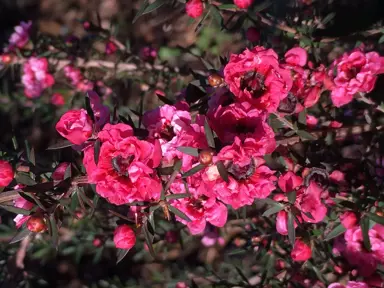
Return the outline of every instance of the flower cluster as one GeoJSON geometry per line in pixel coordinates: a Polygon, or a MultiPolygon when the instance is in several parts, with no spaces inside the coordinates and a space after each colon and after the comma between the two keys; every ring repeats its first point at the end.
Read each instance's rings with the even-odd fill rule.
{"type": "Polygon", "coordinates": [[[48,60],[45,58],[40,58],[32,57],[24,64],[23,69],[22,82],[24,86],[24,92],[27,97],[33,99],[41,96],[44,90],[54,85],[55,80],[48,70],[48,60]]]}
{"type": "Polygon", "coordinates": [[[32,23],[31,21],[27,22],[21,22],[20,25],[15,27],[14,30],[15,30],[10,37],[8,46],[3,50],[6,52],[12,51],[16,48],[22,48],[28,43],[30,31],[31,31],[32,23]]]}
{"type": "MultiPolygon", "coordinates": [[[[186,4],[186,14],[191,17],[193,18],[197,18],[201,16],[204,10],[204,4],[202,0],[188,0],[186,4]]],[[[238,8],[243,9],[247,9],[252,5],[253,1],[254,0],[234,0],[233,2],[238,8]]]]}

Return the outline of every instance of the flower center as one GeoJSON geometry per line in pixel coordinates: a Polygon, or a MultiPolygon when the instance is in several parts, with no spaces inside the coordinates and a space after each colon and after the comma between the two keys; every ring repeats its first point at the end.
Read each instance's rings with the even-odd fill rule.
{"type": "Polygon", "coordinates": [[[175,135],[173,129],[171,125],[167,125],[166,123],[160,133],[160,137],[168,141],[172,140],[175,135]]]}
{"type": "Polygon", "coordinates": [[[124,158],[120,155],[113,158],[112,159],[112,165],[115,171],[121,176],[129,177],[128,172],[128,170],[127,172],[129,165],[133,162],[134,156],[135,155],[131,155],[127,158],[124,158]]]}
{"type": "Polygon", "coordinates": [[[237,180],[243,180],[247,179],[253,175],[255,171],[256,166],[255,161],[252,157],[251,160],[249,164],[247,165],[241,166],[237,164],[235,164],[231,161],[228,166],[227,171],[237,180]]]}
{"type": "Polygon", "coordinates": [[[252,97],[256,99],[261,97],[264,93],[266,89],[265,84],[265,76],[255,71],[249,71],[251,72],[247,72],[244,76],[243,75],[240,81],[240,89],[242,90],[246,90],[252,93],[252,97]]]}

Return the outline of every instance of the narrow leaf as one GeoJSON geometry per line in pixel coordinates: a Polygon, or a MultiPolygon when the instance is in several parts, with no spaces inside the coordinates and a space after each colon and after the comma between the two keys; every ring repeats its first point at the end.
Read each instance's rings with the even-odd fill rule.
{"type": "Polygon", "coordinates": [[[291,191],[293,192],[289,192],[287,196],[288,196],[288,199],[291,204],[295,203],[296,199],[296,195],[297,195],[296,191],[291,191]]]}
{"type": "Polygon", "coordinates": [[[87,113],[90,117],[93,122],[95,122],[95,118],[94,113],[91,107],[90,98],[87,92],[87,97],[85,97],[85,104],[87,113]]]}
{"type": "Polygon", "coordinates": [[[172,105],[174,105],[174,102],[171,100],[167,98],[162,95],[156,93],[157,97],[165,104],[172,105]]]}
{"type": "Polygon", "coordinates": [[[244,282],[248,284],[249,284],[248,279],[239,267],[235,266],[235,268],[237,272],[241,277],[244,282]]]}
{"type": "Polygon", "coordinates": [[[98,139],[95,141],[94,148],[94,160],[96,165],[98,164],[100,151],[101,146],[101,142],[100,139],[98,139]]]}
{"type": "Polygon", "coordinates": [[[167,2],[167,0],[158,0],[153,3],[147,6],[144,11],[143,11],[141,15],[144,15],[152,12],[159,8],[167,2]]]}
{"type": "Polygon", "coordinates": [[[346,231],[346,229],[341,223],[339,224],[326,236],[324,240],[327,241],[328,241],[342,234],[346,231]]]}
{"type": "Polygon", "coordinates": [[[128,254],[129,250],[123,249],[117,249],[117,255],[116,253],[117,259],[116,264],[117,264],[122,261],[127,254],[128,254]]]}
{"type": "Polygon", "coordinates": [[[29,174],[21,172],[18,172],[15,178],[18,183],[30,186],[35,185],[36,183],[29,175],[29,174]]]}
{"type": "Polygon", "coordinates": [[[384,217],[379,216],[373,213],[367,213],[367,215],[370,219],[379,224],[380,224],[384,225],[384,217]]]}
{"type": "Polygon", "coordinates": [[[13,237],[9,243],[9,244],[13,244],[18,242],[22,240],[32,234],[32,232],[26,228],[25,228],[20,231],[13,237]]]}
{"type": "Polygon", "coordinates": [[[369,235],[369,222],[370,222],[368,217],[364,217],[361,219],[361,223],[360,223],[363,236],[364,247],[369,251],[371,250],[371,245],[369,235]]]}
{"type": "Polygon", "coordinates": [[[16,214],[29,215],[30,215],[31,211],[16,207],[8,205],[0,205],[0,208],[16,214]]]}
{"type": "Polygon", "coordinates": [[[165,197],[167,200],[178,199],[187,198],[191,196],[189,193],[181,193],[179,194],[174,194],[168,195],[165,197]]]}
{"type": "Polygon", "coordinates": [[[178,209],[170,205],[168,205],[169,210],[177,216],[182,219],[188,222],[191,222],[191,219],[184,213],[178,209]]]}
{"type": "Polygon", "coordinates": [[[48,147],[47,150],[56,150],[65,148],[73,146],[74,144],[67,140],[62,140],[64,141],[61,141],[48,147]]]}
{"type": "Polygon", "coordinates": [[[177,150],[183,153],[187,154],[191,156],[197,157],[199,156],[199,152],[197,148],[182,146],[178,147],[177,146],[177,150]]]}
{"type": "Polygon", "coordinates": [[[290,211],[288,214],[288,234],[289,240],[292,246],[294,246],[295,240],[295,236],[294,217],[292,213],[290,211]]]}
{"type": "Polygon", "coordinates": [[[229,177],[228,172],[223,162],[222,161],[218,161],[216,164],[218,171],[223,180],[228,183],[229,181],[229,177]]]}
{"type": "Polygon", "coordinates": [[[145,0],[142,4],[134,18],[132,22],[133,23],[135,23],[137,20],[143,13],[148,6],[148,0],[145,0]]]}
{"type": "Polygon", "coordinates": [[[211,148],[215,148],[215,143],[212,130],[211,129],[207,120],[208,119],[205,119],[204,128],[205,134],[208,144],[211,148]]]}
{"type": "Polygon", "coordinates": [[[201,170],[202,170],[207,166],[201,165],[203,164],[199,164],[195,166],[189,170],[182,174],[182,178],[185,178],[191,176],[196,173],[200,171],[201,170]]]}
{"type": "Polygon", "coordinates": [[[58,238],[59,240],[58,232],[57,221],[56,223],[55,215],[53,214],[51,214],[49,218],[49,230],[51,237],[52,244],[55,249],[59,248],[58,247],[58,238]]]}
{"type": "Polygon", "coordinates": [[[153,241],[154,237],[153,235],[148,228],[148,221],[146,221],[143,225],[143,231],[146,242],[147,245],[150,253],[153,258],[156,258],[156,255],[153,246],[153,241]]]}
{"type": "Polygon", "coordinates": [[[36,166],[35,153],[35,151],[33,147],[32,147],[29,153],[29,159],[30,163],[34,165],[35,166],[36,166]]]}
{"type": "Polygon", "coordinates": [[[302,130],[298,130],[297,132],[296,130],[296,134],[303,140],[317,140],[317,138],[311,134],[306,131],[302,130]]]}
{"type": "Polygon", "coordinates": [[[284,209],[284,206],[282,205],[278,205],[274,206],[267,210],[262,214],[262,216],[267,217],[271,216],[271,215],[275,214],[284,209]]]}

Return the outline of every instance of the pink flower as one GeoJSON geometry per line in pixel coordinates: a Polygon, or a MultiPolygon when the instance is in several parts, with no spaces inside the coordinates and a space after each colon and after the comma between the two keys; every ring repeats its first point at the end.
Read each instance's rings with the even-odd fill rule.
{"type": "Polygon", "coordinates": [[[380,57],[378,53],[374,52],[365,53],[359,50],[355,50],[349,54],[345,54],[340,58],[334,61],[334,62],[329,70],[328,76],[333,80],[333,85],[331,95],[332,102],[336,107],[340,107],[351,102],[355,94],[359,92],[363,93],[367,93],[372,91],[375,85],[377,79],[377,75],[383,73],[383,57],[380,57]]]}
{"type": "Polygon", "coordinates": [[[302,48],[298,47],[294,48],[293,48],[286,52],[285,57],[285,59],[286,63],[302,67],[306,65],[308,56],[306,50],[302,48]]]}
{"type": "Polygon", "coordinates": [[[348,211],[346,212],[345,212],[340,216],[340,220],[342,224],[346,229],[350,229],[357,225],[358,220],[355,213],[348,211]]]}
{"type": "Polygon", "coordinates": [[[144,47],[140,50],[140,55],[141,59],[145,61],[152,62],[156,59],[157,55],[157,50],[148,46],[144,47]]]}
{"type": "Polygon", "coordinates": [[[92,134],[92,121],[84,108],[79,110],[69,110],[61,117],[59,121],[56,125],[56,129],[59,134],[74,144],[79,145],[83,144],[92,134]]]}
{"type": "Polygon", "coordinates": [[[65,76],[66,77],[70,80],[71,80],[71,84],[76,87],[76,90],[83,92],[89,91],[93,89],[94,88],[94,84],[90,81],[84,78],[83,74],[81,72],[78,68],[74,67],[72,65],[68,65],[63,68],[65,76]]]}
{"type": "Polygon", "coordinates": [[[247,9],[253,2],[253,0],[234,0],[234,3],[238,8],[243,9],[247,9]]]}
{"type": "Polygon", "coordinates": [[[330,180],[335,183],[342,184],[340,183],[345,183],[345,174],[342,172],[338,170],[334,170],[329,176],[330,180]]]}
{"type": "Polygon", "coordinates": [[[17,47],[18,48],[22,48],[27,44],[29,40],[29,36],[32,25],[31,21],[27,22],[21,22],[19,26],[14,27],[15,32],[10,36],[9,41],[9,45],[6,50],[8,51],[12,51],[13,50],[17,47]]]}
{"type": "Polygon", "coordinates": [[[0,161],[0,187],[5,187],[9,185],[12,181],[14,177],[14,173],[12,167],[7,161],[1,160],[0,161]]]}
{"type": "Polygon", "coordinates": [[[260,40],[260,31],[255,27],[249,27],[246,32],[246,37],[248,41],[252,42],[256,42],[260,40]]]}
{"type": "Polygon", "coordinates": [[[101,196],[114,204],[119,205],[130,203],[134,201],[148,201],[156,199],[160,196],[161,184],[154,170],[160,163],[161,155],[160,145],[137,139],[133,134],[132,129],[129,125],[123,124],[112,125],[108,123],[98,135],[101,142],[101,146],[99,154],[99,160],[97,164],[94,161],[94,148],[91,146],[85,149],[83,163],[87,171],[89,183],[96,184],[96,192],[101,196]]]}
{"type": "Polygon", "coordinates": [[[229,62],[224,69],[225,81],[229,86],[230,91],[234,94],[236,101],[244,102],[245,101],[250,102],[254,108],[261,110],[265,110],[269,112],[275,112],[281,100],[287,97],[289,90],[291,89],[292,83],[289,70],[280,67],[277,54],[271,49],[266,49],[263,47],[257,46],[250,50],[246,49],[242,54],[232,54],[229,62]]]}
{"type": "Polygon", "coordinates": [[[278,184],[282,191],[287,193],[295,190],[296,188],[301,186],[303,182],[303,179],[299,176],[295,175],[293,172],[289,171],[283,175],[279,177],[278,184]]]}
{"type": "Polygon", "coordinates": [[[323,191],[313,180],[307,188],[303,194],[298,193],[297,198],[298,205],[297,206],[301,212],[301,217],[302,215],[304,221],[311,223],[316,223],[321,222],[324,218],[327,212],[327,208],[322,203],[320,197],[323,191]],[[312,216],[310,217],[308,216],[308,212],[312,216]]]}
{"type": "Polygon", "coordinates": [[[311,248],[301,240],[297,239],[291,252],[291,256],[294,261],[298,262],[302,262],[306,261],[311,258],[312,254],[311,248]]]}
{"type": "Polygon", "coordinates": [[[343,126],[344,125],[340,122],[336,121],[331,121],[329,125],[329,127],[334,128],[339,128],[343,126]]]}
{"type": "MultiPolygon", "coordinates": [[[[34,204],[28,201],[22,197],[20,197],[15,200],[14,201],[14,206],[25,210],[31,210],[34,206],[34,204]]],[[[20,228],[30,217],[31,216],[27,216],[20,214],[18,214],[14,219],[15,225],[16,223],[16,228],[20,228]]]]}
{"type": "Polygon", "coordinates": [[[116,44],[112,41],[108,41],[106,44],[105,49],[105,53],[108,55],[114,54],[117,50],[117,48],[116,44]]]}
{"type": "Polygon", "coordinates": [[[193,18],[197,18],[201,16],[203,12],[204,8],[204,6],[201,0],[188,0],[186,4],[186,14],[191,17],[193,18]]]}
{"type": "Polygon", "coordinates": [[[235,138],[235,142],[230,146],[224,146],[217,156],[217,160],[222,160],[229,174],[229,182],[227,183],[220,177],[215,165],[208,168],[202,175],[203,180],[206,186],[206,190],[212,192],[220,200],[227,204],[230,204],[235,210],[245,205],[251,205],[256,198],[263,199],[268,197],[275,188],[274,182],[276,179],[274,172],[264,165],[265,161],[261,158],[256,157],[252,157],[241,143],[239,138],[235,138]]]}
{"type": "Polygon", "coordinates": [[[50,101],[51,103],[52,104],[56,106],[63,106],[65,104],[65,100],[62,94],[58,93],[54,93],[52,96],[50,101]]]}
{"type": "Polygon", "coordinates": [[[184,282],[177,282],[175,288],[189,288],[189,286],[184,282]]]}
{"type": "Polygon", "coordinates": [[[64,180],[65,174],[65,173],[67,170],[67,169],[71,164],[67,162],[62,162],[64,163],[61,163],[56,167],[54,172],[52,174],[52,179],[56,181],[60,181],[64,180]]]}
{"type": "Polygon", "coordinates": [[[177,208],[181,211],[185,213],[192,221],[188,222],[176,216],[176,219],[180,222],[187,225],[190,231],[193,235],[199,234],[203,232],[208,222],[214,226],[218,227],[222,227],[225,225],[227,218],[227,210],[226,206],[219,202],[213,197],[209,198],[205,196],[202,196],[198,198],[190,197],[192,198],[184,198],[176,201],[171,204],[177,208]]]}
{"type": "Polygon", "coordinates": [[[306,122],[307,126],[311,127],[315,127],[318,123],[318,119],[314,116],[307,114],[306,117],[306,122]]]}
{"type": "Polygon", "coordinates": [[[116,248],[120,249],[129,250],[135,245],[136,241],[136,237],[134,231],[129,226],[124,224],[117,227],[114,232],[114,236],[113,240],[116,248]]]}
{"type": "MultiPolygon", "coordinates": [[[[288,214],[286,211],[282,210],[277,213],[276,224],[276,231],[282,235],[288,235],[288,214]]],[[[295,229],[298,225],[295,220],[294,222],[294,227],[295,229]]]]}
{"type": "Polygon", "coordinates": [[[27,97],[33,99],[39,97],[45,89],[51,87],[55,82],[53,77],[48,71],[48,62],[46,58],[40,58],[32,57],[24,64],[23,69],[22,82],[24,86],[24,92],[27,97]]]}
{"type": "Polygon", "coordinates": [[[328,288],[369,288],[368,284],[367,284],[363,282],[348,281],[347,285],[345,286],[339,283],[333,283],[328,286],[328,288]]]}
{"type": "Polygon", "coordinates": [[[254,156],[262,156],[273,152],[276,146],[274,133],[271,127],[266,122],[267,114],[256,109],[251,109],[247,103],[234,103],[226,107],[220,106],[216,109],[211,111],[208,115],[212,129],[213,129],[224,144],[232,144],[235,138],[239,138],[242,142],[245,149],[254,156]]]}

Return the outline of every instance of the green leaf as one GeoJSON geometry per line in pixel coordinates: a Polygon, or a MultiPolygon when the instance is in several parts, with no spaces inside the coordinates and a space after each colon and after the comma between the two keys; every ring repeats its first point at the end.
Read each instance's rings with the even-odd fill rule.
{"type": "Polygon", "coordinates": [[[8,205],[0,205],[0,208],[16,214],[29,215],[31,214],[31,211],[29,210],[27,210],[20,208],[8,205]]]}
{"type": "Polygon", "coordinates": [[[366,215],[372,220],[376,223],[383,225],[384,225],[384,217],[379,216],[373,213],[367,213],[366,215]]]}
{"type": "Polygon", "coordinates": [[[256,199],[255,202],[257,201],[258,202],[267,204],[275,206],[277,206],[281,205],[280,203],[269,198],[264,198],[266,199],[256,199]]]}
{"type": "Polygon", "coordinates": [[[303,140],[317,140],[317,138],[311,134],[306,131],[302,130],[298,130],[297,132],[296,130],[297,135],[303,140]]]}
{"type": "Polygon", "coordinates": [[[15,180],[16,178],[17,183],[23,184],[29,186],[36,185],[36,183],[29,175],[29,174],[21,172],[18,172],[16,175],[15,180]]]}
{"type": "Polygon", "coordinates": [[[364,217],[361,219],[361,223],[360,223],[363,236],[364,247],[369,251],[371,250],[371,245],[369,235],[369,222],[370,222],[368,217],[364,217]]]}
{"type": "Polygon", "coordinates": [[[94,161],[96,165],[98,164],[100,151],[101,146],[101,142],[100,139],[97,139],[94,144],[94,161]]]}
{"type": "Polygon", "coordinates": [[[117,249],[117,251],[116,255],[117,259],[116,264],[117,264],[122,261],[127,254],[128,254],[129,250],[123,249],[117,249]]]}
{"type": "Polygon", "coordinates": [[[255,7],[252,11],[252,13],[259,12],[260,12],[266,9],[273,4],[273,1],[269,0],[267,0],[263,2],[255,6],[255,7]]]}
{"type": "Polygon", "coordinates": [[[293,204],[295,203],[297,194],[296,191],[291,191],[293,192],[290,192],[287,194],[289,202],[292,204],[293,204]]]}
{"type": "Polygon", "coordinates": [[[47,150],[56,150],[65,148],[73,146],[74,144],[67,140],[62,140],[64,141],[57,142],[57,143],[52,145],[47,148],[47,150]]]}
{"type": "Polygon", "coordinates": [[[208,119],[205,119],[204,128],[205,134],[208,144],[211,148],[215,148],[215,143],[212,130],[211,129],[207,120],[208,119]]]}
{"type": "Polygon", "coordinates": [[[384,43],[384,35],[383,35],[379,38],[378,43],[380,44],[384,43]]]}
{"type": "Polygon", "coordinates": [[[229,181],[229,177],[228,172],[223,162],[222,161],[218,161],[216,164],[218,171],[223,180],[228,183],[229,181]]]}
{"type": "Polygon", "coordinates": [[[156,92],[156,96],[165,104],[172,105],[174,105],[174,102],[171,100],[165,97],[164,96],[157,93],[156,92]]]}
{"type": "Polygon", "coordinates": [[[237,9],[237,6],[234,4],[222,4],[217,7],[220,9],[237,9]]]}
{"type": "Polygon", "coordinates": [[[94,113],[91,107],[90,98],[87,92],[87,97],[85,97],[85,105],[87,113],[90,117],[93,122],[95,123],[95,118],[94,113]]]}
{"type": "Polygon", "coordinates": [[[204,169],[207,166],[200,164],[199,164],[195,166],[189,170],[182,174],[182,178],[185,178],[191,176],[196,173],[204,169]]]}
{"type": "Polygon", "coordinates": [[[25,238],[34,233],[31,232],[31,231],[26,228],[25,228],[20,231],[13,237],[9,243],[9,244],[13,244],[23,240],[25,238]]]}
{"type": "Polygon", "coordinates": [[[305,109],[299,113],[298,118],[298,122],[304,125],[306,125],[306,111],[305,109]]]}
{"type": "Polygon", "coordinates": [[[323,18],[321,22],[322,22],[323,25],[325,25],[329,22],[335,17],[336,13],[335,12],[331,12],[333,13],[329,13],[326,17],[323,18]]]}
{"type": "Polygon", "coordinates": [[[182,193],[178,194],[174,194],[168,195],[165,197],[167,200],[187,198],[191,196],[189,193],[182,193]]]}
{"type": "Polygon", "coordinates": [[[295,243],[295,237],[294,216],[291,212],[288,212],[288,234],[289,240],[292,246],[293,247],[295,243]]]}
{"type": "Polygon", "coordinates": [[[56,249],[58,248],[58,239],[59,241],[58,229],[57,224],[54,213],[53,215],[52,213],[49,218],[49,232],[50,234],[53,247],[56,249]]]}
{"type": "Polygon", "coordinates": [[[177,146],[177,150],[188,155],[192,156],[197,157],[199,156],[199,152],[197,148],[182,146],[178,147],[177,146]]]}
{"type": "Polygon", "coordinates": [[[155,252],[153,246],[153,242],[154,236],[150,231],[148,228],[148,221],[145,221],[143,225],[143,231],[146,242],[147,245],[150,253],[153,258],[156,258],[155,252]]]}
{"type": "Polygon", "coordinates": [[[153,3],[147,6],[144,11],[143,11],[141,15],[144,15],[152,12],[159,8],[163,5],[167,3],[167,0],[158,0],[153,3]]]}
{"type": "Polygon", "coordinates": [[[36,166],[35,153],[35,151],[33,147],[32,147],[29,153],[28,160],[29,158],[30,163],[34,165],[35,166],[36,166]]]}
{"type": "Polygon", "coordinates": [[[219,25],[220,26],[222,26],[223,22],[223,18],[219,10],[215,5],[211,5],[211,9],[210,10],[212,11],[212,15],[215,20],[219,25]]]}
{"type": "Polygon", "coordinates": [[[327,241],[328,241],[342,234],[346,231],[346,229],[341,223],[339,224],[333,228],[333,230],[329,233],[327,235],[324,240],[327,241]]]}
{"type": "Polygon", "coordinates": [[[137,20],[143,13],[148,6],[148,0],[145,0],[140,7],[132,22],[133,23],[135,23],[137,20]]]}
{"type": "Polygon", "coordinates": [[[265,211],[262,215],[262,216],[267,217],[271,216],[271,215],[275,214],[284,209],[284,206],[280,204],[281,205],[276,205],[265,211]]]}
{"type": "Polygon", "coordinates": [[[180,218],[188,222],[191,222],[191,219],[184,213],[178,209],[170,205],[168,205],[169,210],[174,214],[180,218]]]}
{"type": "Polygon", "coordinates": [[[248,284],[249,284],[248,279],[239,267],[235,266],[235,268],[237,272],[241,277],[244,282],[248,284]]]}

